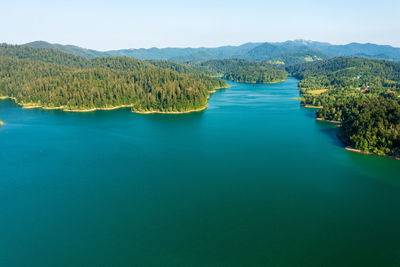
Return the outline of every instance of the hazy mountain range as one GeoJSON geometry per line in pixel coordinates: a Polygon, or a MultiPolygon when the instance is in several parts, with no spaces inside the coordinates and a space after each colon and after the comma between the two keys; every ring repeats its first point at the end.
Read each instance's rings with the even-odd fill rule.
{"type": "Polygon", "coordinates": [[[123,56],[146,60],[155,59],[169,60],[178,62],[197,61],[232,58],[245,59],[259,61],[270,61],[271,63],[286,64],[300,63],[309,61],[313,61],[338,56],[352,56],[373,58],[391,60],[400,62],[400,48],[384,45],[353,43],[345,45],[334,45],[327,43],[302,40],[296,40],[292,41],[271,43],[248,43],[238,46],[224,46],[213,48],[172,48],[126,49],[106,51],[105,52],[87,49],[72,45],[68,45],[54,44],[43,41],[37,41],[25,44],[32,47],[51,48],[58,49],[63,51],[88,58],[92,58],[100,56],[123,56]]]}

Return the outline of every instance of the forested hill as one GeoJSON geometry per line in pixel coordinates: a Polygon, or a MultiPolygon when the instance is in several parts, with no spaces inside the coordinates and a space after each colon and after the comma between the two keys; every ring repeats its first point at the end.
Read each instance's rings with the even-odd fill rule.
{"type": "Polygon", "coordinates": [[[341,127],[339,133],[341,140],[347,145],[366,152],[400,157],[400,64],[387,61],[358,58],[339,57],[325,61],[304,64],[288,67],[287,70],[301,80],[299,86],[303,97],[302,101],[304,105],[316,106],[320,108],[317,113],[317,117],[325,120],[341,122],[341,127]]]}
{"type": "Polygon", "coordinates": [[[266,62],[259,62],[251,61],[240,59],[227,59],[223,60],[214,60],[202,62],[195,62],[191,63],[191,66],[196,69],[197,68],[210,74],[223,76],[226,79],[231,80],[235,82],[254,83],[273,83],[280,82],[284,81],[287,77],[287,73],[283,67],[276,65],[270,64],[266,62]]]}
{"type": "Polygon", "coordinates": [[[74,45],[68,45],[54,44],[43,41],[36,41],[29,43],[25,44],[25,46],[27,46],[37,48],[57,49],[61,51],[62,51],[87,58],[91,58],[105,56],[112,56],[106,52],[97,51],[95,50],[82,48],[74,45]]]}
{"type": "Polygon", "coordinates": [[[342,90],[360,92],[367,88],[363,93],[383,93],[387,91],[399,92],[400,88],[400,64],[388,61],[348,57],[339,57],[323,61],[297,65],[287,67],[287,71],[301,80],[299,87],[305,92],[313,90],[342,90]]]}
{"type": "Polygon", "coordinates": [[[0,96],[6,96],[14,98],[16,102],[24,106],[50,108],[61,108],[65,110],[89,110],[99,108],[109,108],[121,106],[131,106],[134,111],[179,112],[185,112],[205,108],[210,92],[217,88],[226,87],[226,82],[200,73],[190,72],[180,73],[169,68],[162,68],[141,60],[121,57],[99,57],[92,59],[88,59],[52,49],[25,47],[27,46],[14,46],[2,44],[0,48],[0,96]]]}
{"type": "Polygon", "coordinates": [[[191,66],[187,64],[182,63],[178,63],[166,60],[149,60],[147,62],[155,66],[160,67],[165,69],[169,69],[180,73],[190,74],[197,73],[204,73],[204,71],[202,69],[198,68],[194,68],[191,66]]]}

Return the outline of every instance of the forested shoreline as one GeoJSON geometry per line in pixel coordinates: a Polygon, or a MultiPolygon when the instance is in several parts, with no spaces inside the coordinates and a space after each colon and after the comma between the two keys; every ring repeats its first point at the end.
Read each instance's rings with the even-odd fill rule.
{"type": "Polygon", "coordinates": [[[288,74],[282,67],[263,62],[256,62],[232,59],[226,60],[216,60],[200,63],[182,64],[164,60],[153,60],[145,61],[132,58],[120,57],[96,57],[89,59],[60,51],[56,49],[37,48],[3,44],[0,47],[0,96],[10,97],[18,104],[26,108],[61,109],[65,111],[92,111],[100,109],[112,109],[120,107],[131,107],[133,111],[143,113],[155,112],[166,113],[183,113],[201,110],[207,107],[208,98],[216,89],[229,87],[224,81],[210,76],[223,76],[223,78],[237,82],[262,83],[274,83],[284,81],[288,74]]]}
{"type": "Polygon", "coordinates": [[[338,135],[344,144],[361,152],[371,153],[395,157],[400,157],[400,64],[386,61],[357,58],[340,57],[324,61],[292,66],[287,68],[290,73],[300,80],[299,86],[302,97],[301,103],[306,106],[318,107],[317,118],[328,121],[341,122],[338,135]]]}
{"type": "Polygon", "coordinates": [[[209,96],[215,89],[228,87],[226,83],[222,80],[210,77],[204,74],[196,72],[186,73],[156,66],[148,62],[130,58],[118,57],[96,58],[90,60],[55,50],[8,45],[2,44],[0,48],[0,95],[12,98],[20,105],[28,107],[59,108],[68,111],[87,111],[125,106],[131,106],[133,111],[144,112],[148,111],[171,112],[185,112],[206,107],[209,96]]]}

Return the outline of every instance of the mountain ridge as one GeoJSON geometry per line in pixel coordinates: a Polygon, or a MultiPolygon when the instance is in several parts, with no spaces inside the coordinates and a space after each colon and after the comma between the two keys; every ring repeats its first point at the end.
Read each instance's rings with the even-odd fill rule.
{"type": "Polygon", "coordinates": [[[161,48],[151,47],[153,48],[124,49],[104,51],[99,51],[72,45],[53,44],[45,41],[36,41],[25,44],[26,46],[57,49],[63,51],[88,58],[114,56],[120,56],[131,57],[144,60],[168,60],[178,62],[203,61],[217,59],[227,59],[231,58],[244,59],[256,61],[263,61],[278,62],[288,64],[318,60],[318,58],[325,58],[341,56],[353,56],[373,58],[391,60],[400,62],[400,48],[395,47],[388,45],[381,45],[370,43],[358,43],[354,42],[343,45],[338,45],[322,42],[298,39],[281,42],[261,42],[247,43],[237,46],[229,45],[217,47],[204,47],[194,48],[190,47],[182,48],[173,47],[161,48]],[[292,57],[297,54],[297,58],[292,57]],[[300,54],[308,54],[306,56],[300,54]]]}

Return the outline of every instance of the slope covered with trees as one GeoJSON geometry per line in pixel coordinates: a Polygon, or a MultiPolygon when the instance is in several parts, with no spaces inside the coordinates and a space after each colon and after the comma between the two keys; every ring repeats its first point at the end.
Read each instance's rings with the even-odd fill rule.
{"type": "Polygon", "coordinates": [[[223,60],[214,60],[202,62],[195,62],[190,64],[195,68],[201,69],[209,74],[223,76],[225,79],[235,81],[233,82],[256,83],[273,83],[280,82],[284,81],[287,77],[287,73],[284,68],[276,65],[270,64],[266,62],[259,62],[251,61],[240,59],[227,59],[223,60]]]}
{"type": "Polygon", "coordinates": [[[35,106],[47,108],[62,108],[66,110],[90,110],[98,108],[109,108],[121,106],[132,106],[133,111],[184,112],[205,108],[210,92],[217,88],[226,87],[226,82],[200,73],[182,73],[166,68],[157,67],[147,62],[130,58],[118,57],[98,57],[90,60],[52,49],[45,49],[20,46],[0,45],[0,95],[14,98],[17,103],[27,106],[35,106]]]}
{"type": "Polygon", "coordinates": [[[380,155],[400,156],[400,107],[398,99],[394,99],[392,95],[383,96],[350,101],[343,103],[344,108],[341,108],[343,120],[339,135],[344,143],[362,151],[371,152],[380,155]]]}
{"type": "Polygon", "coordinates": [[[237,82],[248,83],[277,83],[282,82],[286,79],[288,75],[286,71],[282,68],[273,65],[265,64],[260,64],[260,65],[240,67],[236,69],[229,72],[225,73],[224,78],[237,82]]]}
{"type": "Polygon", "coordinates": [[[400,81],[400,64],[387,61],[356,58],[339,57],[325,61],[293,66],[287,68],[290,73],[300,79],[299,87],[301,91],[303,104],[320,107],[317,113],[317,117],[324,120],[342,122],[339,135],[345,144],[360,150],[381,155],[400,156],[400,81]]]}
{"type": "Polygon", "coordinates": [[[123,49],[103,52],[79,47],[72,45],[67,45],[53,44],[42,41],[33,42],[26,45],[38,48],[52,48],[88,58],[92,58],[100,56],[118,56],[131,57],[144,60],[167,60],[179,62],[198,61],[203,61],[217,59],[225,59],[238,58],[259,61],[267,61],[280,64],[284,63],[289,64],[301,63],[313,60],[317,60],[340,56],[353,56],[375,58],[391,60],[400,62],[400,48],[383,45],[353,43],[345,45],[335,45],[313,41],[299,40],[269,43],[248,43],[238,46],[225,46],[213,48],[199,47],[201,48],[175,48],[123,49]]]}

